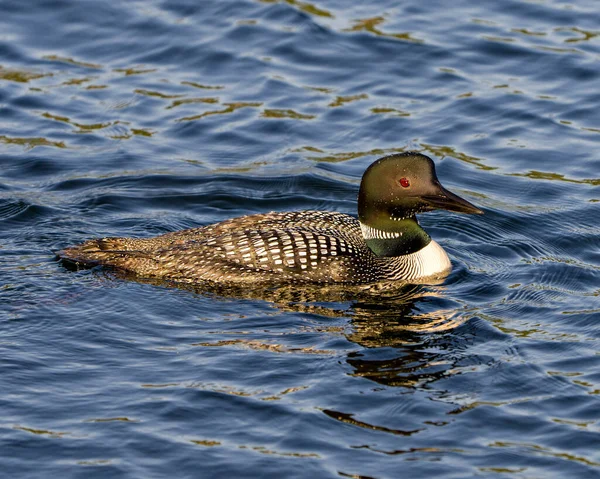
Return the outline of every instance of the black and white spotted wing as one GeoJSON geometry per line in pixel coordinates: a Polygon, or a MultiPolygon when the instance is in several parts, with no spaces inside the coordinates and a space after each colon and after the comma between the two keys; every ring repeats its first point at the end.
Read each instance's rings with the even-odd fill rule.
{"type": "Polygon", "coordinates": [[[295,212],[291,213],[275,213],[255,216],[256,221],[249,221],[252,217],[239,218],[243,221],[218,224],[218,229],[211,226],[194,231],[194,240],[185,242],[178,247],[165,250],[157,260],[162,264],[168,263],[170,268],[180,265],[182,276],[218,281],[250,281],[254,278],[264,280],[272,274],[275,278],[294,281],[327,282],[352,281],[354,270],[361,271],[361,264],[373,256],[361,239],[359,222],[353,217],[337,213],[317,212],[295,212]],[[192,272],[188,266],[195,265],[192,272]]]}

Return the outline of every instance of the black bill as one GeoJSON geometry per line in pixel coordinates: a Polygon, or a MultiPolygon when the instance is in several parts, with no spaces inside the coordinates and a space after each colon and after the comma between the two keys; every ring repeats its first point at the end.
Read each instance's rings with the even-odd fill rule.
{"type": "Polygon", "coordinates": [[[484,212],[466,200],[449,191],[440,185],[439,188],[439,194],[424,196],[422,198],[426,203],[429,206],[433,209],[444,209],[455,212],[471,214],[483,214],[484,212]]]}

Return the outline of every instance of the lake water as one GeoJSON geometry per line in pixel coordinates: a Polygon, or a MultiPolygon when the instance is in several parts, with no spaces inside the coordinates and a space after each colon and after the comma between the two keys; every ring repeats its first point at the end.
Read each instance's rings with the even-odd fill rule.
{"type": "Polygon", "coordinates": [[[600,477],[600,12],[597,0],[410,1],[274,0],[76,1],[0,0],[0,468],[6,477],[158,477],[549,478],[600,477]],[[317,209],[356,214],[356,195],[362,171],[377,157],[411,148],[434,158],[442,184],[486,210],[478,217],[439,212],[420,215],[422,226],[450,253],[455,269],[443,284],[408,288],[400,293],[363,298],[349,293],[327,298],[290,290],[236,296],[137,281],[101,268],[73,272],[55,259],[54,251],[99,236],[149,236],[257,212],[317,209]]]}

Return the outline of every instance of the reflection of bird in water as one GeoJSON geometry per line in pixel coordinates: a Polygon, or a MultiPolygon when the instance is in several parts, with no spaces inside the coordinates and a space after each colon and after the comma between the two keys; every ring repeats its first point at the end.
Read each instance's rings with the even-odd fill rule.
{"type": "MultiPolygon", "coordinates": [[[[259,285],[248,287],[218,285],[210,282],[203,284],[187,284],[152,278],[141,278],[133,274],[117,271],[109,271],[104,273],[109,281],[115,278],[130,280],[159,287],[180,289],[203,296],[208,295],[217,302],[243,299],[269,302],[274,308],[285,313],[302,313],[330,318],[348,318],[348,326],[330,328],[327,321],[317,328],[320,334],[344,335],[350,342],[360,345],[362,349],[348,352],[346,362],[352,369],[351,375],[361,377],[386,386],[419,389],[438,380],[460,372],[455,369],[453,355],[448,353],[448,343],[454,341],[452,331],[464,323],[467,318],[455,309],[448,308],[448,298],[444,298],[445,288],[440,285],[411,285],[395,282],[378,285],[380,291],[364,290],[359,287],[332,285],[325,287],[317,285],[273,287],[269,288],[259,285]],[[375,352],[385,347],[387,351],[384,357],[375,352]],[[369,353],[372,349],[376,354],[373,358],[369,353]],[[424,341],[429,345],[423,349],[424,341]]],[[[250,348],[283,352],[303,352],[323,354],[332,354],[327,351],[317,351],[310,347],[302,351],[287,348],[284,344],[275,344],[249,340],[245,337],[229,336],[226,341],[198,343],[206,346],[240,344],[250,348]]],[[[361,422],[346,411],[324,410],[323,412],[336,420],[374,429],[380,427],[361,422]]],[[[417,431],[383,428],[386,432],[409,435],[417,431]]]]}
{"type": "Polygon", "coordinates": [[[422,285],[397,282],[378,283],[375,287],[365,289],[357,285],[322,285],[308,284],[301,287],[290,285],[266,287],[260,284],[252,286],[225,285],[208,282],[189,284],[153,278],[145,278],[129,273],[117,270],[106,272],[109,278],[114,277],[162,287],[182,289],[201,295],[211,295],[216,301],[225,301],[233,299],[244,299],[266,301],[282,312],[308,313],[330,318],[343,317],[350,319],[350,331],[345,335],[349,340],[366,347],[398,346],[422,342],[419,335],[429,333],[440,333],[451,330],[462,324],[463,320],[454,310],[438,309],[431,311],[420,311],[421,306],[443,296],[445,288],[441,285],[422,285]]]}
{"type": "Polygon", "coordinates": [[[385,157],[373,163],[363,175],[358,196],[358,220],[347,214],[313,211],[260,214],[231,219],[214,225],[175,232],[148,239],[120,238],[95,239],[59,252],[59,256],[65,260],[84,265],[106,265],[141,276],[191,283],[213,282],[221,285],[286,284],[354,284],[369,285],[389,281],[418,281],[446,276],[452,265],[445,251],[420,226],[414,214],[440,208],[465,213],[483,213],[478,208],[445,189],[438,181],[433,161],[422,154],[409,152],[385,157]]]}

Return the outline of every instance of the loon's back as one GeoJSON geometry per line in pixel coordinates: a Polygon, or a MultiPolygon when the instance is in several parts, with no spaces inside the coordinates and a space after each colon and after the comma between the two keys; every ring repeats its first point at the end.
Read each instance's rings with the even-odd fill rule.
{"type": "Polygon", "coordinates": [[[358,220],[346,214],[315,211],[259,214],[236,218],[212,225],[170,233],[149,239],[122,238],[106,238],[91,240],[60,252],[61,257],[73,262],[91,265],[98,264],[113,266],[143,276],[188,282],[214,281],[220,283],[270,282],[293,283],[321,282],[326,283],[363,283],[386,279],[377,269],[378,259],[365,244],[358,220]]]}

